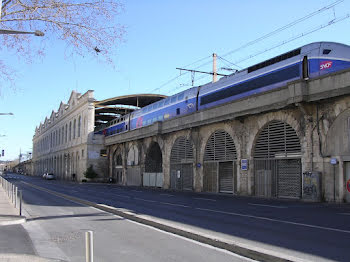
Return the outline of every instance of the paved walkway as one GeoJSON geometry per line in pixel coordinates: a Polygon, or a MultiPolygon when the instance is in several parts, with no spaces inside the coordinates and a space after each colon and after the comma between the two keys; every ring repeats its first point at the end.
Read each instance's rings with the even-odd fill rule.
{"type": "Polygon", "coordinates": [[[8,198],[7,194],[0,184],[0,226],[6,225],[10,225],[19,224],[26,222],[26,218],[23,216],[19,216],[19,210],[14,207],[14,204],[11,203],[11,199],[8,198]]]}
{"type": "Polygon", "coordinates": [[[3,262],[48,262],[59,261],[57,260],[50,260],[36,256],[36,253],[34,249],[30,238],[28,234],[21,224],[26,222],[26,217],[22,216],[19,216],[19,210],[15,208],[1,184],[0,180],[0,261],[3,262]]]}

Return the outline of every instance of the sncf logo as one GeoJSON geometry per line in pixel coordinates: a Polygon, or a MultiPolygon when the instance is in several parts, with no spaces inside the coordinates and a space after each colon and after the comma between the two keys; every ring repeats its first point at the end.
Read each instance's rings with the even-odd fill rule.
{"type": "Polygon", "coordinates": [[[320,70],[328,69],[332,67],[332,63],[334,62],[331,61],[324,61],[320,63],[320,70]]]}

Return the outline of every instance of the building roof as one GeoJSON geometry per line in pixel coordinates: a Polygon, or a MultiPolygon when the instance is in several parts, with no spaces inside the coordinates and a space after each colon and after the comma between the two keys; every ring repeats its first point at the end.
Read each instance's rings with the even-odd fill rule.
{"type": "Polygon", "coordinates": [[[150,104],[158,101],[167,97],[168,96],[157,94],[133,94],[135,95],[130,95],[120,96],[103,100],[95,102],[96,107],[106,106],[111,105],[123,105],[132,106],[136,107],[141,108],[150,104]]]}
{"type": "Polygon", "coordinates": [[[132,95],[128,95],[115,97],[95,102],[95,126],[98,127],[116,118],[129,113],[135,110],[143,107],[158,101],[167,97],[168,96],[157,94],[136,94],[132,95]]]}

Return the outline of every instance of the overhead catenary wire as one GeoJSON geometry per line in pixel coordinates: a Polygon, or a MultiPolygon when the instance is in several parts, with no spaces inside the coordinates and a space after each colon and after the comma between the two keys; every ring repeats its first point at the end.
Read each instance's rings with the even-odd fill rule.
{"type": "MultiPolygon", "coordinates": [[[[258,52],[250,56],[235,62],[231,62],[223,58],[228,56],[245,48],[253,45],[272,36],[285,30],[317,15],[325,11],[333,8],[340,3],[344,2],[344,0],[338,0],[313,12],[290,23],[262,36],[243,45],[218,57],[223,61],[225,61],[241,69],[243,68],[237,65],[237,64],[252,58],[269,51],[273,49],[310,34],[317,31],[334,24],[346,19],[350,17],[348,14],[344,17],[337,19],[335,17],[335,12],[334,15],[334,19],[330,21],[327,25],[322,25],[315,29],[308,31],[297,36],[282,42],[274,46],[263,51],[258,52]]],[[[157,88],[150,91],[153,92],[159,90],[183,76],[188,74],[191,72],[185,72],[178,75],[172,78],[157,88]]],[[[183,67],[187,67],[212,58],[212,56],[206,56],[191,63],[183,67]]],[[[211,60],[193,68],[197,69],[205,66],[213,62],[211,60]]],[[[198,80],[204,78],[204,77],[195,79],[198,80]]],[[[175,90],[179,88],[174,88],[175,90]]]]}
{"type": "Polygon", "coordinates": [[[350,18],[350,14],[346,14],[346,15],[337,19],[334,19],[325,24],[321,25],[316,28],[311,29],[294,37],[293,37],[281,42],[280,43],[262,51],[260,51],[256,53],[245,58],[239,60],[234,63],[240,63],[264,53],[272,50],[276,48],[286,44],[300,38],[320,30],[332,25],[333,25],[346,19],[350,18]]]}

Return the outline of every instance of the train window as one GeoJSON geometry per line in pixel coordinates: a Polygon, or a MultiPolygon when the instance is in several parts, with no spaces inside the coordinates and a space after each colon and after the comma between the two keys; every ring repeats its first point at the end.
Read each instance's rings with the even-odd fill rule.
{"type": "Polygon", "coordinates": [[[166,99],[164,102],[165,107],[167,105],[169,105],[170,99],[166,99]]]}
{"type": "Polygon", "coordinates": [[[180,115],[180,108],[177,108],[176,110],[176,114],[179,115],[180,115]]]}
{"type": "Polygon", "coordinates": [[[158,116],[158,121],[162,121],[163,120],[163,116],[161,115],[162,116],[158,116]]]}
{"type": "Polygon", "coordinates": [[[178,101],[183,100],[184,97],[184,93],[182,93],[178,95],[178,101]]]}
{"type": "Polygon", "coordinates": [[[159,107],[163,107],[164,105],[164,100],[163,100],[159,103],[159,107]]]}
{"type": "Polygon", "coordinates": [[[175,103],[177,99],[177,96],[173,96],[171,99],[171,103],[175,103]]]}
{"type": "Polygon", "coordinates": [[[250,73],[257,70],[265,67],[279,62],[284,60],[298,55],[301,53],[301,48],[297,49],[281,55],[277,57],[270,59],[255,65],[248,67],[248,73],[250,73]]]}
{"type": "Polygon", "coordinates": [[[153,118],[152,122],[156,122],[157,120],[156,116],[155,118],[153,118]]]}
{"type": "Polygon", "coordinates": [[[323,54],[327,55],[332,51],[330,49],[323,49],[323,54]]]}

